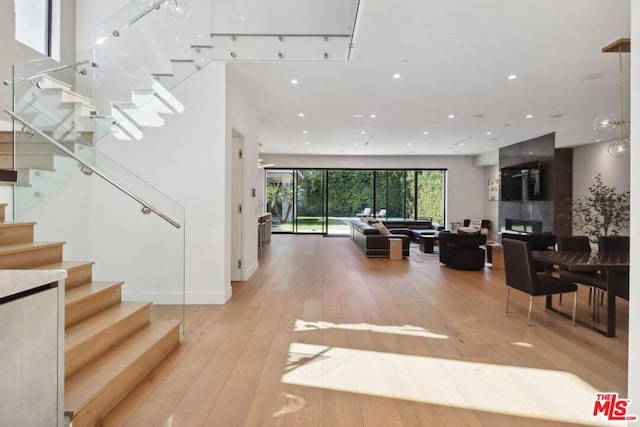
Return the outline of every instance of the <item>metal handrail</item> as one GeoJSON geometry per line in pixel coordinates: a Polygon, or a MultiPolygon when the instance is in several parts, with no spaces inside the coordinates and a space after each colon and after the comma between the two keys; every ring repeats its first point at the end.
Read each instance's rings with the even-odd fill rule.
{"type": "Polygon", "coordinates": [[[85,60],[72,64],[67,64],[41,71],[26,77],[21,77],[16,79],[3,81],[4,85],[14,85],[21,82],[48,75],[52,73],[60,71],[71,68],[76,68],[76,71],[81,74],[86,75],[87,71],[83,69],[81,70],[77,70],[77,67],[84,65],[90,64],[95,67],[98,65],[89,60],[85,60]]]}
{"type": "Polygon", "coordinates": [[[70,157],[79,162],[82,166],[82,172],[88,175],[95,173],[115,187],[142,205],[142,214],[154,213],[172,225],[177,228],[181,228],[180,224],[145,201],[141,198],[132,193],[110,178],[102,171],[90,165],[76,155],[76,154],[69,150],[63,145],[40,130],[31,123],[7,109],[3,109],[3,111],[22,124],[44,138],[50,143],[70,157]]]}
{"type": "Polygon", "coordinates": [[[119,37],[121,32],[125,30],[151,12],[158,9],[163,4],[169,0],[159,0],[151,5],[148,9],[144,10],[134,17],[128,22],[121,27],[112,31],[109,35],[98,40],[97,43],[101,44],[110,39],[115,37],[119,37]]]}

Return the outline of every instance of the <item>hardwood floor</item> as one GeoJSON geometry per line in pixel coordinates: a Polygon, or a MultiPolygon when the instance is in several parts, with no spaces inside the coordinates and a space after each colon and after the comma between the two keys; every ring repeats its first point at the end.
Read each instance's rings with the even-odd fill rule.
{"type": "MultiPolygon", "coordinates": [[[[592,416],[594,392],[610,391],[626,395],[628,303],[618,299],[618,337],[608,339],[584,327],[571,327],[571,321],[544,309],[544,298],[535,299],[531,327],[525,326],[529,296],[513,290],[509,315],[504,312],[504,270],[458,271],[439,265],[436,255],[419,255],[413,246],[411,259],[399,262],[365,257],[349,239],[310,236],[274,235],[271,244],[260,254],[260,270],[247,282],[233,284],[233,297],[225,306],[188,306],[183,344],[103,420],[105,426],[462,426],[543,426],[596,424],[592,416]]],[[[587,288],[579,289],[579,316],[588,320],[587,288]]],[[[569,312],[572,298],[568,296],[563,307],[569,312]]]]}

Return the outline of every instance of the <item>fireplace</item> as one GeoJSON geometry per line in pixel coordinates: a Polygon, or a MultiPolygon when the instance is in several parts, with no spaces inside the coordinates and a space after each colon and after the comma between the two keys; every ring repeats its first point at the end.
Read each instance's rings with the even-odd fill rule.
{"type": "Polygon", "coordinates": [[[522,233],[532,234],[537,233],[542,233],[543,222],[538,220],[525,220],[509,218],[505,218],[505,230],[522,233]]]}

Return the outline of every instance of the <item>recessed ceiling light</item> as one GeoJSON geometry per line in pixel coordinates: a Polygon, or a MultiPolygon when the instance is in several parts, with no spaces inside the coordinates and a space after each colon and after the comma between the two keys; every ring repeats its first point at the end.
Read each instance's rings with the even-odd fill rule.
{"type": "Polygon", "coordinates": [[[561,113],[557,114],[554,114],[550,116],[549,117],[549,118],[554,119],[563,117],[563,114],[559,114],[561,113]]]}
{"type": "Polygon", "coordinates": [[[407,59],[404,59],[400,61],[401,64],[405,64],[409,62],[408,61],[407,59]]]}
{"type": "Polygon", "coordinates": [[[305,145],[308,145],[306,146],[310,145],[310,142],[305,142],[305,145]]]}
{"type": "Polygon", "coordinates": [[[533,118],[533,115],[531,114],[529,114],[525,116],[528,120],[529,119],[533,118]]]}
{"type": "Polygon", "coordinates": [[[401,77],[402,76],[398,73],[396,73],[392,75],[392,78],[395,79],[400,79],[401,77]]]}
{"type": "Polygon", "coordinates": [[[356,143],[353,145],[358,146],[361,144],[359,142],[354,142],[356,143]]]}
{"type": "Polygon", "coordinates": [[[290,82],[292,85],[296,85],[298,84],[298,80],[296,79],[291,79],[290,82]]]}
{"type": "Polygon", "coordinates": [[[297,115],[300,117],[304,117],[305,116],[304,113],[302,113],[302,112],[297,115]]]}
{"type": "Polygon", "coordinates": [[[376,114],[373,113],[368,117],[372,118],[376,118],[376,114]]]}
{"type": "Polygon", "coordinates": [[[461,142],[457,145],[461,146],[464,146],[464,142],[461,142]]]}
{"type": "Polygon", "coordinates": [[[424,135],[428,135],[430,133],[428,131],[424,131],[423,133],[424,135]]]}
{"type": "Polygon", "coordinates": [[[408,146],[411,146],[413,144],[409,142],[410,143],[405,144],[408,146]]]}
{"type": "Polygon", "coordinates": [[[483,118],[485,115],[481,113],[475,113],[477,114],[473,114],[472,117],[473,118],[483,118]]]}
{"type": "Polygon", "coordinates": [[[450,119],[456,118],[455,117],[455,115],[453,114],[451,114],[447,117],[450,119]]]}
{"type": "Polygon", "coordinates": [[[530,155],[531,155],[535,154],[531,151],[527,153],[530,155]]]}
{"type": "Polygon", "coordinates": [[[357,113],[356,113],[351,116],[354,118],[360,118],[364,117],[363,114],[357,113]]]}
{"type": "Polygon", "coordinates": [[[513,80],[517,78],[517,75],[513,74],[509,74],[507,78],[510,80],[513,80]]]}
{"type": "Polygon", "coordinates": [[[361,131],[361,132],[359,133],[363,135],[367,133],[365,131],[361,131]]]}
{"type": "Polygon", "coordinates": [[[491,131],[487,131],[486,134],[487,135],[492,135],[492,132],[491,131]]]}
{"type": "Polygon", "coordinates": [[[307,130],[303,130],[302,133],[306,135],[308,132],[307,130]]]}

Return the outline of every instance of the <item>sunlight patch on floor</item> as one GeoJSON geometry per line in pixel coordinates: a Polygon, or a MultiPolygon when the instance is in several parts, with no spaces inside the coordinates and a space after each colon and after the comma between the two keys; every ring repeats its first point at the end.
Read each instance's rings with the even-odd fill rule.
{"type": "Polygon", "coordinates": [[[338,329],[358,331],[365,331],[381,333],[405,335],[429,338],[442,339],[448,339],[449,337],[445,335],[435,333],[421,327],[407,325],[399,326],[377,325],[366,323],[336,323],[324,321],[319,321],[313,322],[297,319],[295,322],[295,327],[294,331],[306,331],[324,329],[338,329]]]}
{"type": "Polygon", "coordinates": [[[595,394],[602,391],[596,389],[575,375],[567,372],[511,366],[388,353],[297,343],[291,343],[289,350],[289,359],[286,372],[281,378],[284,383],[378,396],[518,416],[591,425],[623,425],[592,417],[595,394]]]}

